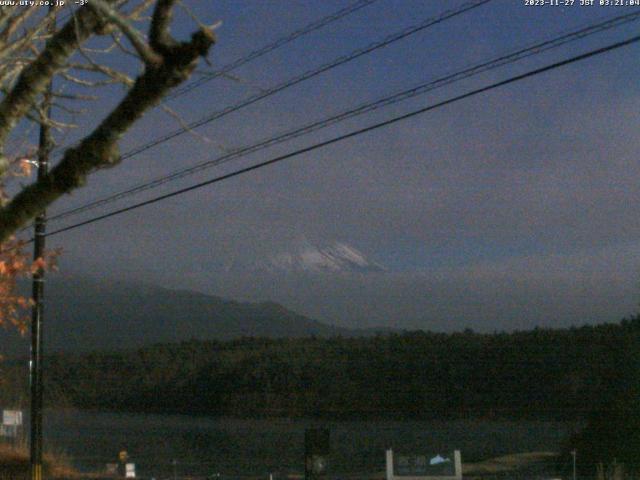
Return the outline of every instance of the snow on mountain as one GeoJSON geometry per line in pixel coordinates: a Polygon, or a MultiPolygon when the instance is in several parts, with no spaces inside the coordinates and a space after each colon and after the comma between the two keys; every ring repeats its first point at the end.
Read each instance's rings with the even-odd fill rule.
{"type": "Polygon", "coordinates": [[[342,242],[336,242],[323,246],[313,244],[304,238],[296,242],[291,249],[274,254],[259,264],[259,269],[273,272],[296,273],[329,273],[352,272],[362,273],[369,272],[381,272],[385,270],[382,266],[369,260],[357,249],[342,242]]]}

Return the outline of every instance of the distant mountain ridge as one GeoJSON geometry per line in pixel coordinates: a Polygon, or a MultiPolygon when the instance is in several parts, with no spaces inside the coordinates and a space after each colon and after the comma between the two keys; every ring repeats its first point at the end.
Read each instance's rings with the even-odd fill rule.
{"type": "MultiPolygon", "coordinates": [[[[51,275],[46,285],[44,343],[46,351],[64,351],[83,352],[97,350],[131,348],[161,343],[196,339],[227,340],[242,337],[301,337],[314,335],[324,337],[340,335],[349,336],[358,335],[357,331],[330,325],[308,318],[273,302],[252,303],[235,301],[187,290],[172,290],[138,283],[61,278],[51,275]]],[[[29,354],[28,338],[21,338],[13,331],[0,329],[0,351],[5,355],[29,354]]]]}

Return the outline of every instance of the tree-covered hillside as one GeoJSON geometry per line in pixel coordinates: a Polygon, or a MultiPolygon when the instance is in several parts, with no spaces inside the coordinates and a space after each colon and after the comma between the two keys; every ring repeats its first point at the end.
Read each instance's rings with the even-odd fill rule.
{"type": "Polygon", "coordinates": [[[637,371],[631,368],[640,359],[640,317],[619,323],[558,330],[537,329],[529,332],[479,334],[469,331],[451,334],[415,332],[366,338],[243,339],[227,342],[188,342],[159,345],[134,351],[77,355],[59,354],[47,358],[48,392],[57,399],[82,408],[89,408],[220,415],[326,416],[337,417],[506,417],[587,418],[588,414],[607,405],[610,397],[624,397],[629,385],[639,382],[637,371]]]}
{"type": "MultiPolygon", "coordinates": [[[[246,336],[256,336],[272,338],[287,337],[354,335],[364,333],[323,323],[299,314],[273,302],[252,303],[231,300],[187,290],[172,290],[134,282],[60,277],[47,283],[47,325],[44,331],[44,343],[49,352],[81,353],[109,349],[136,348],[166,342],[177,342],[196,338],[216,340],[229,340],[246,336]]],[[[28,355],[30,344],[28,337],[22,337],[13,329],[0,329],[0,354],[7,357],[28,355]]],[[[27,296],[31,285],[23,284],[24,291],[27,296]]]]}

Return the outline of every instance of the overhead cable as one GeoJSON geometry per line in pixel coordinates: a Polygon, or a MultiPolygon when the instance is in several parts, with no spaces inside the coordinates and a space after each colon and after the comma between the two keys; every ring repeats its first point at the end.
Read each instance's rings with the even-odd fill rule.
{"type": "Polygon", "coordinates": [[[175,191],[141,202],[71,225],[50,232],[45,236],[51,236],[72,230],[127,212],[171,198],[217,183],[221,182],[282,161],[344,141],[423,114],[428,112],[495,89],[574,63],[581,61],[633,44],[640,41],[640,35],[603,47],[517,75],[504,80],[487,85],[413,111],[332,138],[270,159],[175,191]]]}
{"type": "Polygon", "coordinates": [[[57,221],[122,199],[160,186],[245,156],[275,145],[300,137],[354,117],[394,104],[494,69],[547,51],[600,32],[640,19],[640,12],[615,17],[590,25],[557,37],[528,46],[490,60],[481,62],[451,74],[425,82],[411,88],[384,97],[372,102],[368,102],[329,117],[262,140],[254,144],[233,150],[217,157],[173,172],[135,186],[59,213],[50,217],[48,221],[57,221]]]}

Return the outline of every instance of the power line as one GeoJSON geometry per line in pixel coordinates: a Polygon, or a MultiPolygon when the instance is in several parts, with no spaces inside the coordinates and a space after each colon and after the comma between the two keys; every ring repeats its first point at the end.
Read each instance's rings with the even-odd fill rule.
{"type": "MultiPolygon", "coordinates": [[[[253,51],[248,54],[233,61],[213,72],[209,72],[197,80],[176,90],[168,95],[165,99],[174,99],[193,90],[208,82],[225,75],[232,71],[285,45],[295,40],[300,37],[308,34],[320,29],[361,9],[374,3],[379,0],[359,0],[342,9],[308,24],[293,32],[281,37],[273,42],[253,51]]],[[[71,17],[75,13],[68,13],[65,19],[71,17]]],[[[64,150],[65,146],[54,149],[57,151],[64,150]]]]}
{"type": "Polygon", "coordinates": [[[373,102],[368,102],[338,114],[263,140],[255,144],[237,149],[218,157],[187,168],[181,169],[122,191],[65,211],[50,217],[48,221],[55,221],[87,211],[165,184],[266,148],[316,131],[337,123],[416,96],[470,77],[549,50],[603,31],[640,19],[640,12],[618,16],[602,21],[545,41],[539,42],[493,59],[476,64],[462,70],[385,97],[373,102]]]}
{"type": "MultiPolygon", "coordinates": [[[[185,133],[213,121],[295,85],[355,59],[440,23],[483,5],[493,0],[474,0],[463,4],[455,9],[446,10],[436,17],[431,17],[419,23],[389,35],[378,41],[339,57],[334,60],[279,84],[269,89],[252,96],[238,103],[214,112],[207,116],[145,144],[128,151],[121,156],[122,160],[128,159],[156,146],[168,141],[185,133]]],[[[68,211],[50,218],[50,220],[70,215],[68,211]]]]}
{"type": "Polygon", "coordinates": [[[191,122],[184,127],[173,131],[143,145],[136,147],[122,155],[122,160],[130,158],[163,143],[179,136],[191,130],[202,126],[243,108],[337,67],[424,30],[430,27],[462,14],[492,1],[493,0],[472,0],[455,9],[448,10],[436,17],[429,18],[418,24],[404,29],[388,36],[383,39],[351,52],[313,69],[307,71],[298,76],[294,77],[264,91],[251,96],[240,102],[212,113],[198,120],[191,122]]]}
{"type": "Polygon", "coordinates": [[[135,204],[50,232],[45,236],[50,236],[65,232],[148,205],[244,174],[339,142],[391,125],[482,93],[538,75],[551,70],[571,64],[627,46],[640,41],[640,35],[603,47],[542,67],[509,78],[450,98],[445,100],[369,126],[320,142],[245,168],[198,183],[188,187],[135,204]]]}
{"type": "Polygon", "coordinates": [[[311,23],[271,43],[251,52],[247,55],[236,60],[224,66],[219,70],[209,73],[202,77],[176,90],[166,97],[168,99],[173,99],[189,92],[214,79],[224,75],[238,68],[243,65],[277,49],[289,43],[302,36],[306,35],[361,9],[373,3],[378,0],[360,0],[332,14],[311,23]]]}

